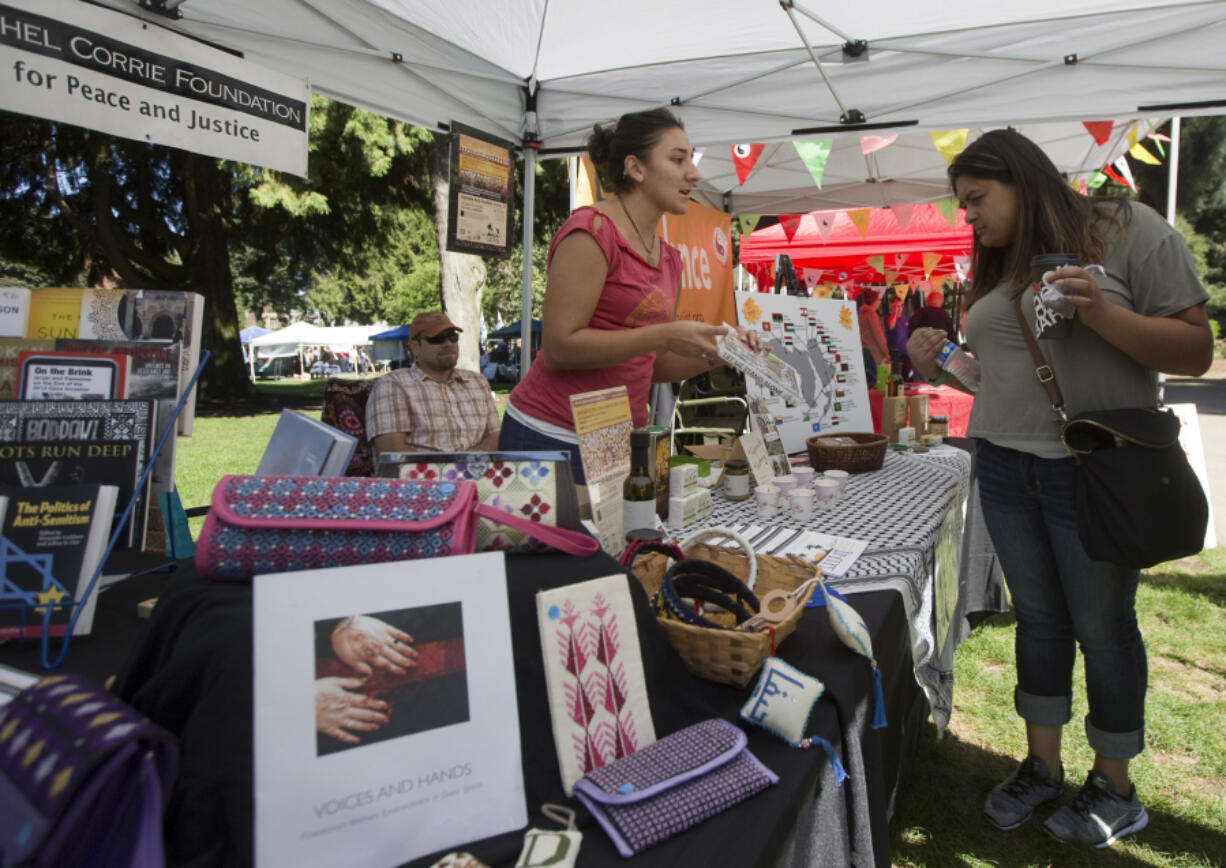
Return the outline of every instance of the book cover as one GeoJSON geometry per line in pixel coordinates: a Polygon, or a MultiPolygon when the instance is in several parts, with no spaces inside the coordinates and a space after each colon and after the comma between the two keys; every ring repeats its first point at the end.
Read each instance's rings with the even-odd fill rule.
{"type": "MultiPolygon", "coordinates": [[[[205,299],[199,293],[130,289],[118,290],[94,288],[80,289],[38,288],[32,291],[30,322],[25,336],[35,338],[78,338],[117,341],[148,340],[177,342],[181,344],[179,379],[181,389],[186,387],[199,363],[205,299]]],[[[178,433],[190,437],[193,428],[195,405],[194,390],[178,419],[178,433]]]]}
{"type": "Polygon", "coordinates": [[[23,287],[6,287],[0,287],[0,338],[24,338],[27,332],[29,319],[31,290],[23,287]]]}
{"type": "Polygon", "coordinates": [[[131,364],[130,358],[121,354],[88,353],[26,350],[18,354],[18,384],[16,397],[21,400],[112,400],[127,398],[127,379],[131,364]]]}
{"type": "MultiPolygon", "coordinates": [[[[155,434],[155,442],[173,411],[180,394],[181,344],[173,341],[113,341],[76,338],[72,339],[61,338],[56,341],[56,349],[62,351],[122,354],[131,358],[131,366],[127,380],[127,399],[151,399],[156,401],[158,425],[155,434]]],[[[170,436],[166,441],[156,461],[152,479],[153,490],[157,492],[170,492],[174,487],[174,477],[176,437],[170,436]]]]}
{"type": "MultiPolygon", "coordinates": [[[[48,636],[65,636],[72,612],[69,604],[80,599],[105,552],[119,489],[101,483],[3,490],[7,500],[0,537],[0,640],[37,638],[43,634],[49,612],[48,636]]],[[[96,592],[85,599],[73,630],[74,636],[90,633],[96,604],[96,592]]]]}
{"type": "MultiPolygon", "coordinates": [[[[35,488],[62,484],[103,483],[119,487],[118,512],[122,511],[134,491],[152,447],[155,416],[155,403],[146,399],[115,401],[0,401],[0,485],[19,488],[35,488]]],[[[137,549],[143,547],[148,505],[148,490],[142,491],[116,548],[137,549]]]]}
{"type": "Polygon", "coordinates": [[[254,475],[298,475],[343,476],[357,442],[356,438],[310,417],[283,409],[254,475]]]}
{"type": "Polygon", "coordinates": [[[522,828],[527,819],[504,557],[502,552],[448,557],[445,581],[438,581],[438,562],[420,560],[262,575],[253,584],[255,856],[257,865],[329,866],[354,864],[355,852],[364,866],[385,868],[466,842],[522,828]]]}
{"type": "Polygon", "coordinates": [[[22,351],[47,351],[56,349],[56,340],[51,338],[0,338],[0,399],[13,399],[17,397],[18,365],[18,357],[22,351]]]}

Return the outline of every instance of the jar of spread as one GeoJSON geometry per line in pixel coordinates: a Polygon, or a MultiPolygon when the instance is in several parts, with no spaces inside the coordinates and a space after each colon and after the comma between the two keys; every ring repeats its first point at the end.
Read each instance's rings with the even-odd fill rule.
{"type": "Polygon", "coordinates": [[[750,487],[748,462],[741,460],[731,460],[726,462],[724,470],[723,492],[725,499],[732,501],[739,501],[747,499],[750,495],[750,487]]]}
{"type": "Polygon", "coordinates": [[[943,438],[948,436],[949,419],[947,415],[935,414],[928,417],[928,434],[939,436],[943,438]]]}

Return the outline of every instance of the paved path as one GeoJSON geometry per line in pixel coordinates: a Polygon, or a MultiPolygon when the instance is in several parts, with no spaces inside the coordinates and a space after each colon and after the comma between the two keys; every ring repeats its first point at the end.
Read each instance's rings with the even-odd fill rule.
{"type": "Polygon", "coordinates": [[[1167,403],[1196,403],[1200,430],[1209,482],[1209,491],[1218,546],[1226,546],[1226,359],[1215,360],[1209,372],[1201,378],[1168,378],[1164,397],[1167,403]]]}

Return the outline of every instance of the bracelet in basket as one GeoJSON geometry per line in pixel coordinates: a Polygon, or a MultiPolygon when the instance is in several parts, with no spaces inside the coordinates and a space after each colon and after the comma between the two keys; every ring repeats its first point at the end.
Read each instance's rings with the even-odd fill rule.
{"type": "Polygon", "coordinates": [[[752,618],[759,610],[759,601],[747,586],[725,569],[709,561],[684,560],[672,565],[666,573],[656,598],[657,612],[692,625],[720,629],[724,627],[691,610],[682,598],[686,597],[715,605],[733,614],[739,624],[752,618]]]}

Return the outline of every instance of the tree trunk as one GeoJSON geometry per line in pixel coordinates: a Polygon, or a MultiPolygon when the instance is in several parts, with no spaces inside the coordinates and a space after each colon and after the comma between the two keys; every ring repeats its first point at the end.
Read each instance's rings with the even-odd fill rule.
{"type": "Polygon", "coordinates": [[[206,302],[201,346],[212,354],[197,387],[201,398],[214,399],[248,395],[253,391],[241,354],[238,322],[228,245],[231,193],[229,175],[222,173],[215,158],[185,153],[184,178],[184,203],[191,242],[185,264],[190,277],[186,290],[200,292],[206,302]]]}
{"type": "Polygon", "coordinates": [[[479,349],[481,326],[479,310],[480,293],[486,281],[486,267],[483,257],[446,251],[449,199],[449,140],[445,135],[435,134],[431,164],[431,187],[440,259],[440,271],[442,306],[450,319],[462,330],[458,368],[479,371],[479,349]]]}

